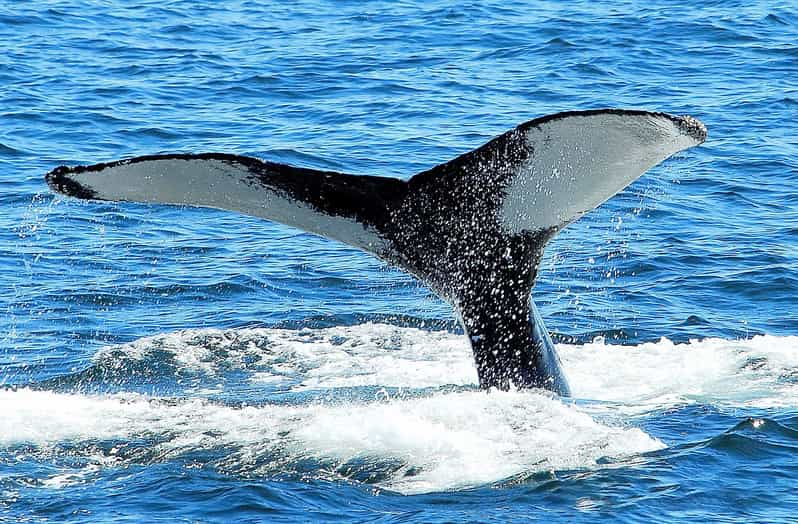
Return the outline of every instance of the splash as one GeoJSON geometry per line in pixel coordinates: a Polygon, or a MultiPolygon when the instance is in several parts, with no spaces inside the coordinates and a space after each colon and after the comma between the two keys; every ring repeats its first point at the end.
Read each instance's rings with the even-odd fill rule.
{"type": "MultiPolygon", "coordinates": [[[[543,472],[605,467],[667,445],[633,426],[650,412],[690,403],[736,406],[798,406],[798,337],[761,336],[737,341],[714,339],[678,344],[665,340],[633,346],[610,345],[599,339],[581,346],[563,344],[558,347],[577,400],[561,399],[540,391],[483,392],[476,389],[476,377],[465,337],[447,332],[433,332],[380,324],[363,324],[358,326],[293,330],[284,329],[204,330],[164,334],[101,350],[94,359],[95,376],[121,383],[132,368],[146,374],[190,372],[209,377],[214,385],[228,375],[242,376],[247,390],[271,387],[292,395],[289,401],[268,395],[251,405],[207,399],[191,388],[173,398],[139,393],[89,394],[22,389],[0,391],[0,446],[23,453],[84,454],[83,470],[62,470],[48,482],[52,487],[77,482],[103,468],[177,460],[210,466],[228,474],[259,477],[328,478],[362,482],[408,494],[467,488],[543,472]]],[[[228,398],[245,399],[243,391],[232,390],[228,398]]]]}
{"type": "Polygon", "coordinates": [[[781,337],[764,335],[745,340],[728,340],[713,338],[677,344],[667,339],[633,346],[610,345],[599,339],[581,346],[561,345],[560,350],[574,386],[574,393],[576,397],[616,403],[624,410],[642,412],[681,404],[704,403],[722,406],[743,406],[765,408],[781,406],[788,407],[798,406],[798,336],[781,337]]]}
{"type": "MultiPolygon", "coordinates": [[[[261,329],[184,331],[142,339],[127,345],[105,348],[96,357],[96,365],[106,368],[122,367],[132,362],[154,365],[166,358],[176,368],[217,376],[233,369],[248,372],[252,384],[282,384],[292,392],[366,386],[420,388],[454,385],[475,385],[477,381],[470,349],[464,336],[444,331],[431,331],[380,324],[366,324],[318,329],[261,329]]],[[[633,346],[613,345],[599,339],[584,345],[559,344],[558,348],[575,398],[618,404],[628,409],[642,411],[695,402],[765,407],[798,405],[798,336],[780,337],[765,335],[746,340],[704,339],[678,344],[667,339],[633,346]]]]}
{"type": "MultiPolygon", "coordinates": [[[[360,402],[323,403],[294,406],[275,405],[232,407],[197,399],[173,401],[132,394],[97,396],[24,390],[0,392],[3,415],[0,425],[0,446],[26,445],[52,449],[67,445],[92,457],[91,472],[101,465],[122,466],[131,463],[150,463],[202,456],[218,469],[232,474],[267,477],[288,474],[301,476],[329,474],[341,479],[376,480],[376,485],[406,494],[464,488],[498,481],[531,472],[595,467],[600,459],[624,457],[661,448],[664,444],[637,429],[602,424],[573,406],[545,394],[530,392],[467,392],[440,394],[421,398],[360,402]]],[[[81,472],[66,472],[52,479],[51,485],[81,476],[81,472]]]]}

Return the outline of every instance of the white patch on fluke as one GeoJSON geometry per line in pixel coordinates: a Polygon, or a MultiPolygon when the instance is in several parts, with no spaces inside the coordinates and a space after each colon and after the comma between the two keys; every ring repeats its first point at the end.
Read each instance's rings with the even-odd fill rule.
{"type": "Polygon", "coordinates": [[[384,248],[384,240],[374,229],[352,218],[325,214],[302,202],[289,198],[254,179],[245,165],[229,160],[209,158],[201,159],[165,158],[122,163],[109,166],[103,169],[69,173],[65,176],[77,182],[100,198],[105,200],[184,205],[206,207],[232,211],[275,221],[373,252],[378,252],[384,248]]]}
{"type": "Polygon", "coordinates": [[[652,167],[677,152],[697,145],[700,141],[681,130],[675,122],[666,116],[653,114],[632,114],[598,113],[556,118],[526,130],[531,155],[521,166],[507,188],[500,215],[501,224],[510,234],[557,227],[575,220],[616,194],[652,167]]]}

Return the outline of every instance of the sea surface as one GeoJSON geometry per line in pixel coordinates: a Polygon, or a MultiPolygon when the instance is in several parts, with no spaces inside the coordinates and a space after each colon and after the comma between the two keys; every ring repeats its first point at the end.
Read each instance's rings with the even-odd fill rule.
{"type": "Polygon", "coordinates": [[[0,521],[5,522],[678,522],[796,522],[798,511],[798,9],[794,2],[715,0],[696,2],[578,0],[574,2],[309,1],[287,2],[156,0],[143,1],[0,1],[0,521]],[[215,210],[77,201],[50,194],[42,176],[56,166],[92,163],[161,152],[229,152],[308,167],[404,179],[465,152],[528,119],[560,111],[607,107],[647,109],[696,116],[710,129],[707,143],[673,157],[561,233],[548,247],[533,296],[558,346],[574,396],[562,399],[540,391],[480,392],[470,350],[451,308],[414,279],[357,250],[275,223],[215,210]]]}

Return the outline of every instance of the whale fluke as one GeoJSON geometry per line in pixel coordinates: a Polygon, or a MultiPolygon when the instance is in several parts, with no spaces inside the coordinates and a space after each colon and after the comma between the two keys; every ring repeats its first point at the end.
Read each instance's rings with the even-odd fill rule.
{"type": "Polygon", "coordinates": [[[568,396],[569,388],[552,342],[530,296],[545,245],[559,230],[593,209],[672,154],[704,142],[707,129],[696,119],[642,111],[608,109],[560,113],[532,120],[451,161],[418,174],[408,180],[348,174],[295,167],[242,156],[212,153],[147,156],[87,166],[60,167],[45,175],[49,186],[56,192],[83,199],[187,205],[225,209],[276,221],[358,247],[416,276],[454,306],[471,341],[481,388],[540,387],[568,396]]]}

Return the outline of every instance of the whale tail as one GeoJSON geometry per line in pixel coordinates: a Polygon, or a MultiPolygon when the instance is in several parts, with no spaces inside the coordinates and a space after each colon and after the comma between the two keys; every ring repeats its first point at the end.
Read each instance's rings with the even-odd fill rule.
{"type": "Polygon", "coordinates": [[[83,199],[188,205],[225,209],[276,221],[361,248],[413,274],[455,307],[469,336],[482,388],[541,387],[566,395],[570,392],[553,344],[530,296],[544,247],[559,230],[611,197],[658,163],[677,152],[699,144],[706,140],[706,128],[693,118],[651,112],[607,109],[561,113],[532,120],[449,162],[403,180],[305,169],[228,154],[182,154],[147,156],[87,166],[60,167],[45,175],[48,183],[56,192],[83,199]]]}

